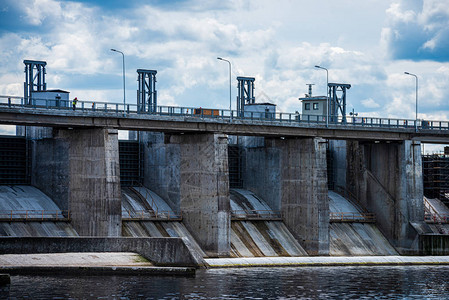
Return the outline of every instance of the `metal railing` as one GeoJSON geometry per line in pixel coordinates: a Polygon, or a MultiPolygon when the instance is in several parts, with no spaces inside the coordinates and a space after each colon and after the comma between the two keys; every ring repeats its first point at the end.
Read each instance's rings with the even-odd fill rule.
{"type": "Polygon", "coordinates": [[[363,213],[343,212],[330,212],[329,217],[330,218],[330,222],[362,222],[373,223],[376,221],[375,214],[371,213],[363,213]]]}
{"type": "MultiPolygon", "coordinates": [[[[139,111],[137,104],[128,104],[88,101],[78,101],[75,111],[79,112],[109,114],[119,114],[123,117],[128,117],[134,115],[144,115],[175,116],[210,119],[254,121],[266,121],[279,124],[298,124],[326,126],[326,116],[307,115],[296,113],[288,113],[278,112],[274,113],[256,112],[250,112],[238,113],[236,110],[189,107],[165,106],[157,106],[156,111],[139,111]]],[[[392,129],[412,129],[440,131],[443,130],[449,130],[449,121],[419,120],[388,118],[345,116],[345,123],[340,115],[338,118],[334,117],[329,117],[329,126],[350,127],[379,128],[392,129]]],[[[0,96],[0,107],[17,108],[62,110],[73,110],[72,100],[32,99],[31,104],[27,104],[23,97],[7,96],[0,96]]]]}
{"type": "Polygon", "coordinates": [[[425,222],[430,223],[449,223],[449,215],[443,214],[438,213],[437,211],[431,204],[426,197],[422,198],[424,199],[425,215],[424,216],[425,222]]]}
{"type": "Polygon", "coordinates": [[[231,218],[234,220],[281,220],[282,216],[280,211],[264,210],[232,210],[231,213],[231,218]]]}
{"type": "Polygon", "coordinates": [[[125,221],[182,221],[182,212],[164,211],[160,211],[156,212],[151,210],[122,210],[122,220],[125,221]]]}
{"type": "Polygon", "coordinates": [[[0,213],[0,221],[70,221],[70,210],[2,210],[0,213]]]}

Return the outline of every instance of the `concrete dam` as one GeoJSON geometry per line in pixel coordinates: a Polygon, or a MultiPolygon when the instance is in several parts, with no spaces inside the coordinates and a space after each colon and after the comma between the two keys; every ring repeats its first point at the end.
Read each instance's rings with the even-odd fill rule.
{"type": "MultiPolygon", "coordinates": [[[[365,205],[342,188],[328,189],[329,180],[323,180],[320,187],[325,195],[325,208],[324,222],[318,223],[319,217],[311,215],[308,206],[299,208],[307,213],[300,217],[311,218],[305,230],[319,230],[314,244],[310,245],[292,224],[288,223],[282,210],[283,203],[279,199],[279,193],[285,183],[280,181],[284,168],[280,163],[280,152],[273,145],[276,141],[255,137],[241,138],[242,143],[228,146],[226,137],[205,141],[229,148],[223,151],[205,143],[186,157],[182,157],[181,142],[167,143],[167,134],[142,132],[138,136],[139,140],[117,141],[112,150],[115,161],[107,161],[120,170],[119,174],[110,172],[117,181],[111,192],[116,193],[119,206],[115,214],[99,217],[100,212],[89,215],[89,210],[103,210],[84,195],[78,217],[67,197],[70,192],[66,177],[78,175],[71,173],[67,133],[54,138],[55,131],[50,129],[52,136],[32,139],[24,137],[1,137],[3,147],[3,161],[8,162],[8,168],[3,167],[2,173],[8,171],[10,176],[4,178],[0,188],[1,210],[0,235],[7,237],[119,236],[128,237],[186,237],[196,252],[203,257],[233,257],[300,256],[316,255],[316,250],[332,256],[353,255],[397,255],[401,252],[376,222],[381,216],[370,212],[365,205]],[[192,193],[199,198],[203,191],[197,189],[201,181],[208,183],[207,188],[218,188],[217,175],[212,172],[204,173],[202,164],[216,164],[217,154],[222,155],[220,163],[228,171],[220,179],[225,181],[228,187],[226,201],[221,204],[226,220],[220,220],[220,205],[214,207],[208,200],[199,209],[192,193]],[[183,167],[193,162],[198,153],[208,153],[201,159],[201,169],[187,173],[189,203],[179,203],[183,167]],[[209,216],[206,220],[193,227],[203,215],[209,216]],[[187,223],[188,214],[193,214],[195,219],[187,223]],[[74,218],[81,218],[83,222],[75,222],[74,218]],[[93,220],[97,227],[92,229],[93,220]]],[[[343,163],[335,161],[342,155],[336,156],[329,166],[329,145],[320,141],[325,146],[322,150],[321,176],[342,172],[338,168],[343,163]]],[[[421,213],[446,215],[447,207],[436,199],[424,199],[421,213]]],[[[104,196],[104,184],[108,185],[108,176],[103,175],[93,190],[79,187],[83,191],[96,197],[104,196]]],[[[422,222],[421,226],[440,236],[446,225],[430,224],[422,222]]],[[[312,193],[317,193],[309,184],[318,184],[303,179],[298,187],[312,193]]],[[[91,166],[83,166],[87,181],[97,179],[91,166]]],[[[110,199],[104,199],[102,205],[110,205],[110,199]]],[[[320,165],[314,162],[309,168],[315,169],[320,165]]],[[[335,186],[341,182],[340,178],[331,183],[335,186]]],[[[83,147],[82,153],[94,152],[83,147]]],[[[334,147],[341,152],[342,146],[334,147]]],[[[213,191],[208,197],[214,196],[213,191]]]]}
{"type": "Polygon", "coordinates": [[[253,77],[238,77],[237,110],[207,108],[161,106],[157,104],[154,70],[138,69],[138,105],[85,101],[71,102],[67,91],[46,89],[45,79],[38,77],[45,73],[45,61],[24,61],[27,67],[24,97],[0,96],[0,124],[17,125],[17,136],[0,137],[0,253],[95,252],[137,252],[156,264],[167,265],[206,266],[205,258],[325,256],[446,255],[449,251],[448,211],[449,170],[440,173],[439,159],[421,155],[422,143],[449,144],[449,121],[440,121],[358,117],[346,114],[346,94],[350,84],[328,83],[328,96],[312,97],[311,87],[306,98],[300,98],[303,104],[302,113],[279,113],[273,103],[255,103],[253,77]],[[118,140],[118,130],[130,131],[128,140],[118,140]]]}

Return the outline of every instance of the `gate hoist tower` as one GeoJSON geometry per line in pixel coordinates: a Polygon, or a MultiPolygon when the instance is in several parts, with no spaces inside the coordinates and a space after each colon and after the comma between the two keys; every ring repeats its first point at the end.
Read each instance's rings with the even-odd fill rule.
{"type": "Polygon", "coordinates": [[[342,123],[346,123],[346,90],[351,88],[351,84],[328,83],[329,111],[329,118],[330,118],[329,122],[338,123],[338,114],[340,110],[342,117],[342,123]],[[340,98],[339,96],[340,93],[340,98]]]}
{"type": "Polygon", "coordinates": [[[32,93],[35,91],[46,91],[46,86],[45,77],[46,71],[45,67],[47,63],[43,61],[24,60],[25,68],[24,96],[24,100],[26,105],[30,105],[31,101],[32,93]]]}
{"type": "Polygon", "coordinates": [[[138,112],[156,112],[157,108],[157,102],[156,79],[157,70],[153,70],[137,69],[138,77],[137,103],[138,112]]]}
{"type": "Polygon", "coordinates": [[[244,108],[245,104],[255,104],[254,85],[255,78],[251,77],[237,77],[238,85],[237,109],[237,113],[239,117],[243,117],[244,113],[244,108]]]}

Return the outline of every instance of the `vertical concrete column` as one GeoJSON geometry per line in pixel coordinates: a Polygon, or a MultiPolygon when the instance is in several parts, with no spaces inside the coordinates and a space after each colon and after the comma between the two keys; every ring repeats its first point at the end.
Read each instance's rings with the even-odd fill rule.
{"type": "Polygon", "coordinates": [[[288,227],[308,253],[310,255],[329,255],[329,204],[327,192],[326,144],[324,139],[318,138],[308,138],[306,139],[288,139],[280,142],[281,154],[281,205],[284,221],[288,227]]]}
{"type": "Polygon", "coordinates": [[[390,143],[369,143],[361,144],[357,142],[348,142],[348,170],[347,174],[348,182],[347,188],[357,195],[359,199],[369,211],[375,213],[377,226],[400,254],[418,254],[418,248],[417,233],[413,227],[413,223],[418,226],[423,223],[424,219],[421,146],[419,142],[407,140],[402,142],[390,143]]]}
{"type": "Polygon", "coordinates": [[[396,217],[399,223],[397,226],[399,227],[397,238],[399,242],[397,246],[401,252],[411,254],[419,252],[419,246],[416,239],[417,233],[411,224],[418,224],[424,222],[423,182],[422,173],[422,163],[421,146],[420,142],[406,140],[400,145],[399,154],[399,180],[400,180],[397,199],[397,208],[400,212],[396,217]]]}
{"type": "Polygon", "coordinates": [[[211,257],[228,256],[230,249],[230,209],[229,186],[228,155],[227,147],[228,143],[227,136],[220,134],[187,134],[172,137],[172,141],[179,143],[181,156],[180,169],[180,205],[183,215],[183,222],[193,235],[207,255],[211,257]]]}
{"type": "Polygon", "coordinates": [[[163,133],[149,132],[140,132],[140,138],[144,151],[144,186],[150,189],[164,199],[174,211],[179,211],[180,207],[180,164],[181,162],[180,147],[179,143],[171,143],[171,136],[163,133]]]}
{"type": "Polygon", "coordinates": [[[79,130],[66,130],[60,133],[69,141],[69,206],[71,213],[71,223],[80,236],[121,236],[121,201],[120,178],[118,144],[118,131],[111,129],[81,129],[79,130]]]}

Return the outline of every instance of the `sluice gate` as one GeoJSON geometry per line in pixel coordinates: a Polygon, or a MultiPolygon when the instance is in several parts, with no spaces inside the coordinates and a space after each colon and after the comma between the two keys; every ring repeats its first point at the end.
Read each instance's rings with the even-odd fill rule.
{"type": "Polygon", "coordinates": [[[16,137],[12,136],[6,137],[0,137],[0,185],[29,185],[31,181],[30,171],[31,161],[30,141],[23,137],[16,137]]]}
{"type": "Polygon", "coordinates": [[[120,171],[120,178],[121,186],[128,187],[126,186],[131,186],[135,183],[141,183],[143,176],[143,154],[142,145],[137,141],[119,141],[119,149],[120,171]]]}

